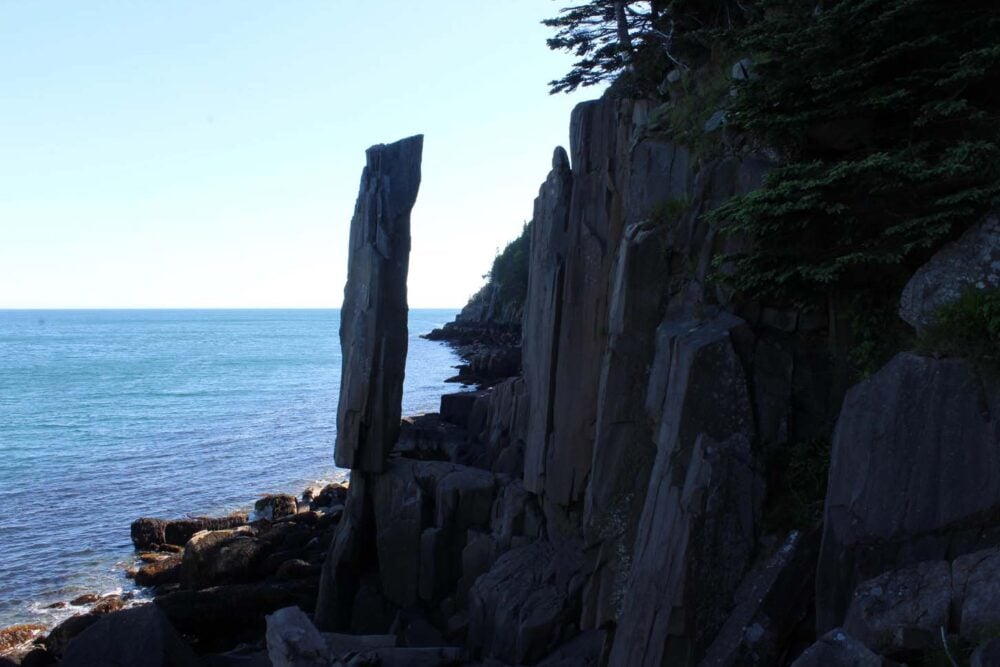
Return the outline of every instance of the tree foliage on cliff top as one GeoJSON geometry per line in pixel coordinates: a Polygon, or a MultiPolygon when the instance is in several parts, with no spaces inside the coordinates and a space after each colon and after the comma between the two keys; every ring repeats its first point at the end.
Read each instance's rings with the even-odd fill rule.
{"type": "Polygon", "coordinates": [[[669,68],[690,69],[705,52],[699,40],[687,39],[692,35],[711,27],[723,26],[731,28],[744,22],[754,0],[648,0],[639,2],[624,0],[592,0],[564,7],[556,17],[542,22],[556,31],[556,35],[546,41],[550,49],[570,52],[578,58],[569,72],[560,79],[549,82],[551,93],[567,92],[613,79],[619,87],[641,95],[653,90],[669,68]]]}
{"type": "Polygon", "coordinates": [[[750,251],[727,258],[727,275],[735,287],[753,295],[791,296],[860,279],[871,282],[876,271],[920,258],[983,217],[1000,200],[1000,18],[994,0],[845,0],[821,3],[775,0],[761,3],[764,16],[741,31],[717,36],[733,40],[738,50],[759,55],[754,78],[742,84],[729,109],[730,123],[759,137],[783,156],[783,164],[770,174],[766,187],[729,202],[711,214],[715,220],[753,240],[750,251]]]}
{"type": "Polygon", "coordinates": [[[490,270],[484,277],[494,286],[496,297],[501,305],[512,305],[517,309],[522,308],[526,299],[528,284],[528,271],[530,252],[531,223],[526,223],[518,237],[507,244],[505,248],[497,253],[490,270]]]}
{"type": "Polygon", "coordinates": [[[566,76],[550,83],[554,93],[615,78],[618,88],[637,95],[652,95],[666,70],[695,73],[713,48],[754,57],[754,77],[737,83],[738,94],[728,100],[727,126],[747,132],[782,158],[764,188],[730,201],[712,215],[714,221],[752,241],[748,252],[723,258],[726,277],[736,289],[753,296],[805,299],[830,287],[876,283],[880,272],[902,273],[1000,203],[1000,48],[1000,17],[995,0],[655,0],[651,2],[595,0],[570,6],[545,23],[557,31],[548,46],[573,52],[580,58],[566,76]]]}

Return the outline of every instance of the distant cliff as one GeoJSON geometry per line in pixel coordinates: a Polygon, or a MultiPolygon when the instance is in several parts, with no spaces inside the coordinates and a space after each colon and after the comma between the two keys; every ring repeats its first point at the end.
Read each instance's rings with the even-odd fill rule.
{"type": "Polygon", "coordinates": [[[465,362],[459,369],[460,373],[453,380],[485,387],[520,373],[522,324],[528,284],[531,224],[524,226],[521,234],[498,253],[486,277],[486,283],[469,301],[452,322],[425,335],[428,339],[448,342],[455,346],[465,362]]]}

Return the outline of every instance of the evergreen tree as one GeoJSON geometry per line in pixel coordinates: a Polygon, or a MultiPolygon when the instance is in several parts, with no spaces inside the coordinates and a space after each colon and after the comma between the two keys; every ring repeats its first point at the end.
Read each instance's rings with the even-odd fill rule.
{"type": "Polygon", "coordinates": [[[766,187],[731,201],[712,214],[732,231],[748,234],[754,244],[749,252],[726,258],[728,278],[736,287],[751,294],[790,297],[852,282],[876,284],[876,273],[916,262],[975,222],[1000,202],[1000,39],[1000,18],[993,0],[842,0],[821,6],[790,0],[764,2],[765,16],[734,36],[738,51],[755,55],[755,78],[742,84],[729,112],[730,123],[757,137],[782,155],[782,165],[771,173],[766,187]]]}
{"type": "Polygon", "coordinates": [[[640,87],[650,88],[656,85],[665,70],[671,67],[688,69],[691,59],[697,58],[700,45],[686,41],[685,37],[694,32],[717,26],[731,27],[743,23],[750,13],[755,0],[655,0],[639,2],[616,0],[592,0],[586,3],[563,8],[558,17],[542,21],[546,25],[556,29],[556,36],[546,41],[550,49],[568,51],[579,57],[570,72],[549,84],[552,93],[573,91],[581,86],[589,86],[627,74],[640,83],[640,87]]]}

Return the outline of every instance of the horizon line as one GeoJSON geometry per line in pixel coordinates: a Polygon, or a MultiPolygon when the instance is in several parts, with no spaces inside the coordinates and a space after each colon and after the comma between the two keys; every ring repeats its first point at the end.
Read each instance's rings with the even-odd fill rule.
{"type": "MultiPolygon", "coordinates": [[[[247,311],[259,310],[341,310],[343,306],[104,306],[90,307],[86,306],[60,307],[41,306],[37,307],[12,307],[0,306],[0,312],[29,311],[158,311],[181,310],[191,311],[204,310],[234,311],[239,310],[247,311]]],[[[408,310],[461,310],[462,306],[408,306],[408,310]]]]}

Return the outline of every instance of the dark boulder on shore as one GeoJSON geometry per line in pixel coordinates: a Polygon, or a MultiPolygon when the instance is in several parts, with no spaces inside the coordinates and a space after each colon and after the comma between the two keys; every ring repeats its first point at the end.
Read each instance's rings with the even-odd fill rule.
{"type": "Polygon", "coordinates": [[[135,573],[134,580],[140,586],[152,587],[180,582],[182,557],[178,555],[172,555],[165,558],[145,564],[135,573]]]}
{"type": "Polygon", "coordinates": [[[66,667],[124,666],[129,665],[148,667],[197,667],[201,663],[193,650],[182,640],[157,605],[147,604],[105,616],[70,641],[60,665],[66,667]]]}
{"type": "Polygon", "coordinates": [[[196,591],[178,591],[159,596],[154,601],[178,631],[195,639],[199,648],[216,651],[228,650],[242,642],[253,641],[262,636],[266,627],[265,616],[283,607],[298,606],[310,612],[314,609],[318,580],[314,578],[276,583],[260,583],[225,585],[196,591]]]}
{"type": "Polygon", "coordinates": [[[203,530],[219,530],[233,528],[246,524],[248,520],[246,513],[239,512],[225,517],[200,517],[177,520],[169,520],[154,518],[140,518],[131,523],[131,538],[136,550],[156,550],[163,545],[183,547],[194,534],[203,530]]]}
{"type": "Polygon", "coordinates": [[[266,495],[255,502],[254,507],[255,512],[258,517],[271,521],[275,521],[282,518],[296,514],[298,510],[298,504],[295,497],[287,494],[277,494],[273,495],[266,495]]]}

